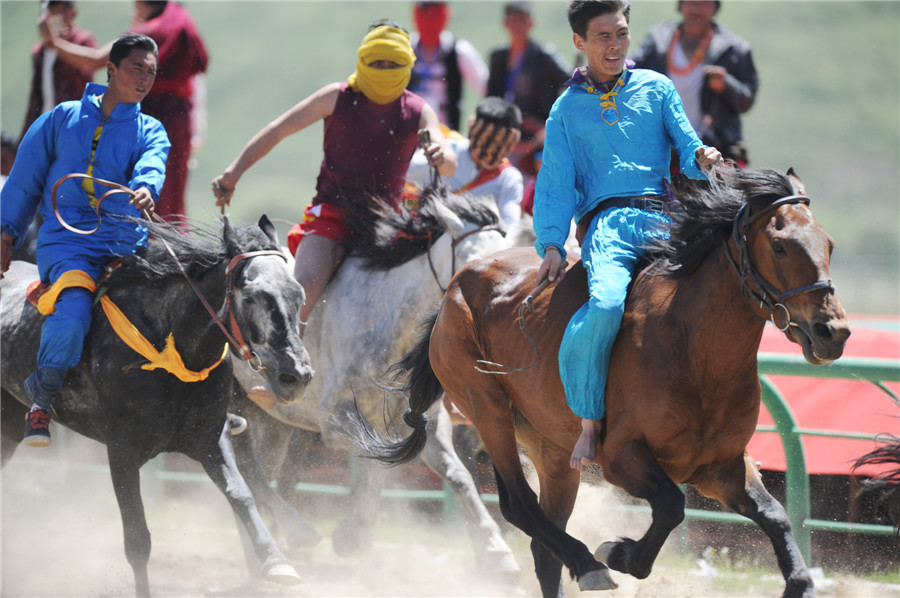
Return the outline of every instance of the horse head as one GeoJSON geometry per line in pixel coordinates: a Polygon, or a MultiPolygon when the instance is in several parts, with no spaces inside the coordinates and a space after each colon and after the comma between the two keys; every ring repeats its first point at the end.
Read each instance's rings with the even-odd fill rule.
{"type": "Polygon", "coordinates": [[[491,196],[460,195],[451,195],[447,192],[434,194],[428,203],[432,211],[434,217],[443,228],[450,242],[449,269],[451,277],[462,266],[476,259],[482,258],[509,247],[509,243],[505,238],[496,204],[491,196]]]}
{"type": "Polygon", "coordinates": [[[735,219],[732,243],[739,254],[742,285],[755,309],[765,310],[772,321],[792,341],[800,345],[806,360],[813,365],[828,364],[840,357],[850,332],[847,316],[835,292],[830,273],[830,259],[835,241],[819,224],[809,207],[809,199],[799,178],[791,168],[786,175],[790,184],[785,190],[774,193],[769,189],[749,201],[735,219]]]}
{"type": "MultiPolygon", "coordinates": [[[[301,340],[299,311],[304,301],[304,290],[289,270],[286,257],[279,245],[274,227],[267,217],[263,214],[256,229],[237,231],[225,220],[224,233],[229,269],[229,294],[233,319],[230,323],[235,334],[241,334],[252,355],[244,356],[248,364],[266,379],[279,403],[291,402],[301,395],[314,374],[308,353],[301,340]]],[[[240,378],[247,368],[236,364],[234,373],[240,378]]]]}

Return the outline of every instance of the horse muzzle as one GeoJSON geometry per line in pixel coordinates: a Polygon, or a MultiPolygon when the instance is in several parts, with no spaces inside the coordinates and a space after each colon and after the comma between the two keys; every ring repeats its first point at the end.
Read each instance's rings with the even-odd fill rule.
{"type": "Polygon", "coordinates": [[[836,316],[831,318],[814,318],[808,321],[800,322],[792,322],[785,333],[789,339],[800,345],[805,359],[812,365],[827,365],[839,358],[842,354],[847,340],[851,333],[849,323],[845,316],[836,316]]]}

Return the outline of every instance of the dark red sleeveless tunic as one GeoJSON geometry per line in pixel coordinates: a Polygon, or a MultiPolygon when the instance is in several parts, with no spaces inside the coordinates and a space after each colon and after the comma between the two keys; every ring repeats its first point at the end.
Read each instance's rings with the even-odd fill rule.
{"type": "Polygon", "coordinates": [[[333,114],[324,121],[324,158],[317,181],[317,193],[311,204],[331,203],[341,189],[351,189],[376,194],[388,201],[399,201],[404,185],[408,166],[418,143],[417,134],[425,99],[405,89],[399,99],[385,105],[376,104],[344,83],[341,88],[333,114]]]}

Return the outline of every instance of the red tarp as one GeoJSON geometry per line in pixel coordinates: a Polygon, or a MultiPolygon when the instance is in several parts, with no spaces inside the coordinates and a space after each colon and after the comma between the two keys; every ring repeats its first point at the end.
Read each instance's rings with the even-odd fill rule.
{"type": "MultiPolygon", "coordinates": [[[[768,376],[770,380],[787,402],[800,428],[809,429],[876,434],[889,433],[900,436],[900,407],[882,390],[867,381],[789,376],[768,376]]],[[[900,317],[850,317],[852,333],[842,354],[846,357],[900,360],[900,317]]],[[[849,475],[855,460],[876,447],[875,441],[814,436],[802,436],[808,474],[849,475]]],[[[785,454],[779,435],[774,432],[756,432],[748,446],[751,456],[767,470],[785,471],[785,454]]],[[[787,340],[785,336],[769,323],[765,330],[759,352],[802,355],[799,346],[787,340]]],[[[775,425],[764,404],[760,411],[759,424],[769,426],[775,425]]],[[[858,474],[871,475],[891,468],[886,466],[868,467],[857,469],[858,474]]],[[[900,383],[886,382],[886,386],[896,395],[900,395],[900,383]]]]}

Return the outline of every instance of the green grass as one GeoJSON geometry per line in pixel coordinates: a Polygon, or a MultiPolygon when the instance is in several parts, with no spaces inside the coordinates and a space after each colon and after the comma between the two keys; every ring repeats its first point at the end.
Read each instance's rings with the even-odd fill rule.
{"type": "MultiPolygon", "coordinates": [[[[755,107],[744,118],[753,167],[796,168],[806,182],[817,217],[837,241],[832,272],[845,307],[852,313],[900,313],[900,50],[900,3],[893,1],[730,1],[723,6],[720,20],[751,43],[762,84],[755,107]]],[[[208,182],[223,170],[256,131],[287,108],[327,82],[345,79],[355,67],[355,50],[369,22],[386,15],[411,25],[411,2],[286,1],[272,2],[188,0],[185,4],[194,16],[210,50],[208,130],[189,182],[188,208],[192,216],[211,220],[216,214],[208,182]]],[[[243,178],[230,213],[241,224],[255,221],[262,212],[286,222],[296,222],[312,196],[321,156],[321,123],[284,142],[243,178]]],[[[37,1],[0,1],[0,128],[17,135],[24,113],[30,70],[27,52],[36,39],[37,1]]],[[[484,56],[507,39],[501,24],[502,2],[454,1],[451,29],[472,42],[484,56]]],[[[102,44],[128,28],[132,2],[79,1],[79,23],[95,32],[102,44]]],[[[535,2],[534,38],[555,44],[571,61],[576,57],[561,0],[535,2]]],[[[633,1],[632,44],[637,45],[654,22],[677,17],[674,1],[633,1]]],[[[468,91],[465,112],[470,113],[477,99],[468,91]]],[[[283,235],[289,226],[278,224],[283,235]]]]}

